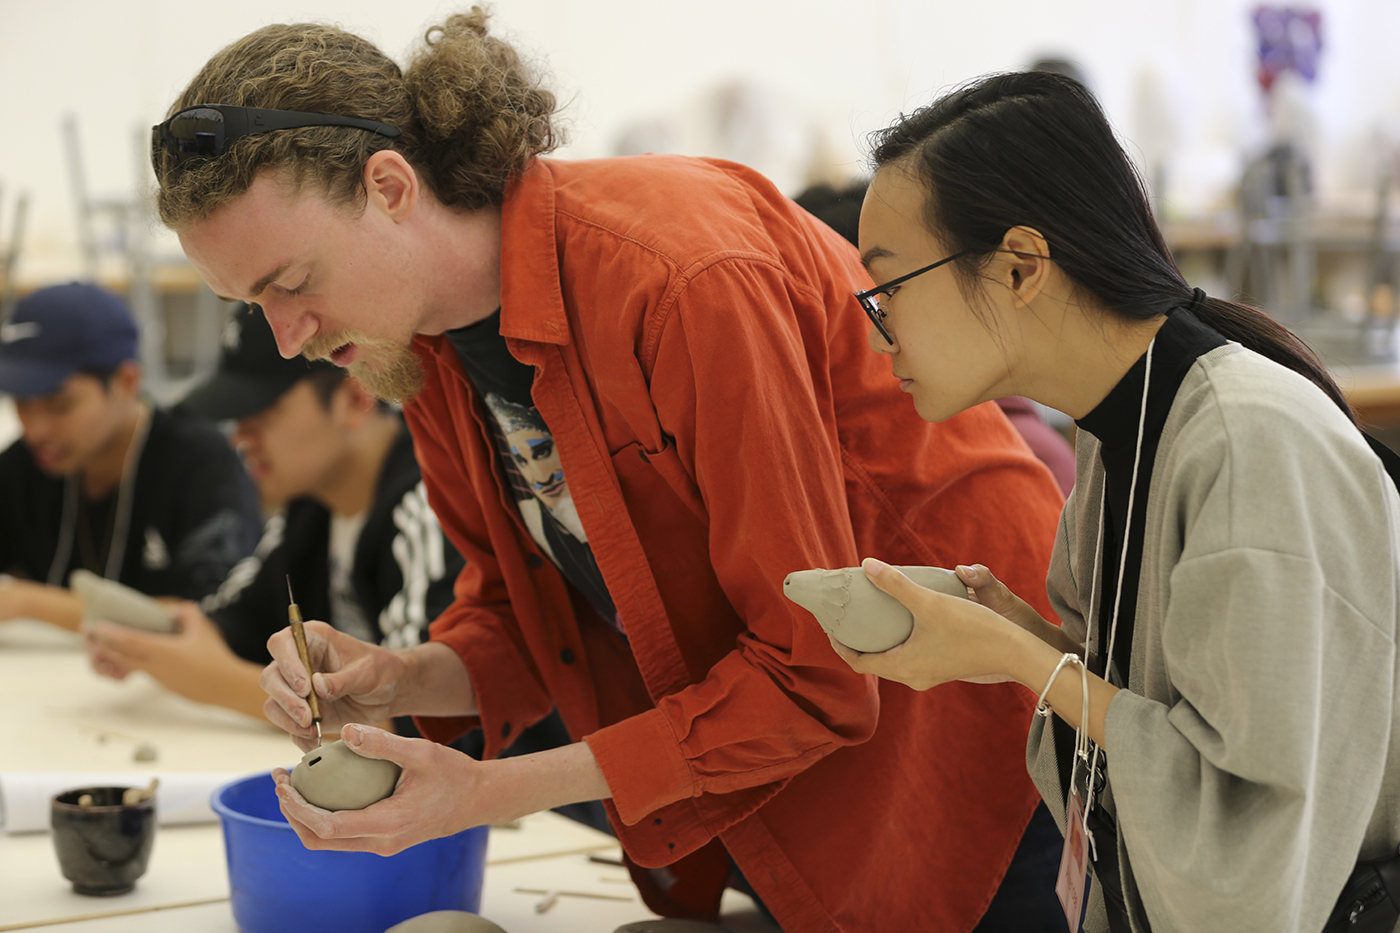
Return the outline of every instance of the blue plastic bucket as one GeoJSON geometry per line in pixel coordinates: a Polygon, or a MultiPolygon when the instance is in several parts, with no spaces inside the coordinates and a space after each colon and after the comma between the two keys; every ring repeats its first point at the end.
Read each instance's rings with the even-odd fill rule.
{"type": "Polygon", "coordinates": [[[270,773],[237,780],[215,790],[210,804],[221,819],[228,862],[233,916],[243,933],[305,933],[319,929],[344,933],[379,933],[410,917],[436,910],[479,912],[489,827],[483,826],[419,844],[388,858],[369,853],[307,850],[280,811],[270,773]]]}

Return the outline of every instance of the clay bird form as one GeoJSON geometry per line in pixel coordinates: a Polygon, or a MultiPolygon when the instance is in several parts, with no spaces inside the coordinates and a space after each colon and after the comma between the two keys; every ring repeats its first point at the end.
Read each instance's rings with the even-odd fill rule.
{"type": "MultiPolygon", "coordinates": [[[[862,653],[882,652],[900,644],[908,638],[913,628],[913,615],[896,599],[875,586],[860,567],[833,570],[815,569],[793,572],[784,580],[784,594],[791,600],[811,612],[825,631],[844,645],[862,653]]],[[[967,598],[967,588],[953,571],[937,567],[901,566],[896,568],[917,584],[941,593],[967,598]]]]}

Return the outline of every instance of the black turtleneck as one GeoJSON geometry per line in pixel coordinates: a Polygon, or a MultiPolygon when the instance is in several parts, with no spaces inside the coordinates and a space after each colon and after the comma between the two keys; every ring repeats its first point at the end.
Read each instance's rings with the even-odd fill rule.
{"type": "MultiPolygon", "coordinates": [[[[1100,569],[1097,619],[1086,618],[1090,648],[1099,656],[1090,668],[1113,684],[1126,688],[1133,636],[1148,494],[1160,436],[1182,381],[1197,358],[1228,341],[1184,308],[1175,309],[1156,335],[1152,350],[1152,365],[1145,417],[1142,408],[1146,355],[1139,358],[1101,403],[1075,424],[1101,441],[1100,457],[1105,471],[1105,515],[1100,569]],[[1103,658],[1107,653],[1125,532],[1129,532],[1111,670],[1106,673],[1103,658]],[[1127,514],[1141,418],[1142,443],[1130,527],[1127,514]]],[[[1128,929],[1117,855],[1117,828],[1114,819],[1097,805],[1085,817],[1096,842],[1093,861],[1095,878],[1102,891],[1112,933],[1122,933],[1128,929]]],[[[1052,720],[1061,785],[1068,788],[1074,741],[1073,732],[1057,716],[1052,720]]],[[[1099,788],[1107,762],[1100,755],[1099,788]]],[[[1079,528],[1079,534],[1097,534],[1097,527],[1079,528]]],[[[1081,601],[1092,605],[1094,593],[1081,601]]]]}
{"type": "MultiPolygon", "coordinates": [[[[1075,423],[1100,441],[1106,484],[1104,534],[1101,560],[1098,620],[1085,620],[1091,628],[1090,643],[1099,656],[1095,671],[1119,687],[1127,686],[1128,663],[1131,651],[1147,503],[1154,461],[1161,433],[1183,379],[1197,358],[1228,341],[1183,307],[1174,311],[1156,335],[1152,351],[1152,372],[1142,433],[1141,455],[1129,537],[1114,649],[1114,670],[1105,675],[1103,657],[1107,651],[1128,510],[1141,412],[1146,356],[1140,357],[1098,406],[1075,423]]],[[[1079,534],[1096,534],[1096,529],[1082,528],[1079,534]]]]}

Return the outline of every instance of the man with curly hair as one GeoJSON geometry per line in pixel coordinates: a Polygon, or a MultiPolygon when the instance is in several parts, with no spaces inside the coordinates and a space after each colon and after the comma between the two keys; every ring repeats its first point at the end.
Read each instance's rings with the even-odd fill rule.
{"type": "Polygon", "coordinates": [[[853,673],[814,620],[783,597],[784,576],[800,568],[853,566],[867,552],[910,565],[985,560],[1018,592],[1042,592],[1060,494],[994,405],[933,425],[922,422],[865,342],[868,324],[851,292],[868,281],[853,250],[752,171],[730,163],[670,156],[571,162],[544,157],[557,143],[554,96],[476,9],[435,28],[406,72],[361,38],[322,25],[267,26],[217,53],[175,103],[152,139],[161,215],[217,293],[261,305],[283,354],[331,359],[383,398],[403,400],[431,503],[467,564],[428,644],[393,652],[308,622],[314,676],[280,634],[264,677],[268,715],[306,747],[315,737],[304,697],[316,690],[326,722],[362,754],[398,761],[406,775],[391,803],[334,814],[310,806],[277,775],[282,808],[308,847],[381,852],[571,801],[603,799],[643,898],[662,915],[714,918],[727,880],[753,891],[786,930],[1055,929],[1054,877],[1060,841],[1025,773],[1024,745],[1034,699],[1018,686],[955,684],[919,694],[853,673]],[[493,754],[556,705],[576,742],[531,756],[475,762],[442,746],[357,725],[412,713],[425,735],[441,741],[481,724],[493,754]]]}

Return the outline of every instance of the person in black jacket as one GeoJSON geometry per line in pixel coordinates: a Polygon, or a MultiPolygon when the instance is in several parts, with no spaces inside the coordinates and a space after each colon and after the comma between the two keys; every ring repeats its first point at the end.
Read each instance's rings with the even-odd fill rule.
{"type": "Polygon", "coordinates": [[[214,426],[187,414],[163,410],[143,395],[137,326],[121,297],[91,284],[73,283],[39,289],[21,299],[8,319],[0,320],[0,392],[13,397],[23,436],[0,454],[0,619],[33,618],[76,631],[84,615],[84,599],[66,588],[71,572],[81,568],[150,595],[200,599],[214,592],[235,564],[253,550],[262,523],[256,492],[230,445],[214,426]]]}
{"type": "MultiPolygon", "coordinates": [[[[155,634],[100,621],[87,627],[85,642],[95,671],[119,680],[140,669],[180,695],[261,717],[266,696],[258,679],[269,658],[267,639],[286,625],[289,583],[304,618],[322,620],[356,637],[392,648],[410,648],[427,640],[429,623],[453,600],[453,582],[465,563],[444,536],[427,500],[409,433],[400,416],[374,399],[358,382],[328,362],[281,358],[269,327],[256,310],[243,303],[225,327],[220,363],[214,375],[187,395],[181,407],[211,419],[236,421],[233,439],[264,501],[277,506],[254,553],[235,566],[220,588],[201,602],[173,606],[180,628],[175,635],[155,634]]],[[[569,743],[568,735],[556,712],[523,732],[503,755],[524,754],[569,743]]],[[[595,801],[555,808],[564,815],[608,832],[602,805],[595,801]]],[[[456,749],[479,758],[484,745],[479,728],[452,743],[456,749]]],[[[392,723],[399,734],[418,735],[410,717],[392,723]]]]}
{"type": "Polygon", "coordinates": [[[267,638],[286,625],[289,582],[304,617],[323,620],[364,640],[392,647],[411,647],[427,639],[427,625],[452,599],[452,584],[464,562],[444,537],[426,499],[410,436],[399,415],[376,401],[354,380],[329,363],[281,358],[269,329],[256,310],[242,304],[229,320],[218,371],[188,395],[180,407],[213,420],[235,420],[233,439],[265,503],[276,507],[253,554],[234,566],[220,587],[199,604],[185,603],[174,608],[181,627],[176,636],[155,635],[100,623],[90,627],[88,646],[96,671],[119,678],[138,668],[185,696],[261,716],[265,697],[257,678],[268,659],[267,638]]]}

